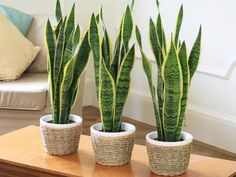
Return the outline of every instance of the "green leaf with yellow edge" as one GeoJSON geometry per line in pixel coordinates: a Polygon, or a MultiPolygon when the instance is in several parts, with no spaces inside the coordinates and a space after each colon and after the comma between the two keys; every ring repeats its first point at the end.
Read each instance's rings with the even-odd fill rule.
{"type": "Polygon", "coordinates": [[[80,78],[83,73],[88,62],[89,57],[90,49],[88,38],[88,33],[87,31],[85,35],[83,38],[79,48],[78,49],[73,57],[67,63],[65,68],[62,82],[60,92],[60,101],[61,99],[60,106],[60,116],[62,120],[61,123],[67,123],[69,122],[65,122],[69,120],[67,116],[69,116],[67,112],[70,112],[75,101],[75,100],[77,93],[77,89],[80,78]]]}
{"type": "Polygon", "coordinates": [[[116,92],[115,83],[112,76],[106,66],[105,62],[103,61],[101,65],[100,81],[99,92],[99,105],[101,118],[103,126],[103,131],[106,132],[112,132],[113,128],[113,113],[115,101],[115,96],[116,92]]]}
{"type": "Polygon", "coordinates": [[[99,82],[99,73],[102,57],[102,51],[100,41],[100,36],[98,26],[95,15],[93,14],[90,21],[89,34],[89,40],[91,49],[93,54],[94,62],[95,74],[95,78],[97,94],[98,96],[99,82]]]}
{"type": "Polygon", "coordinates": [[[127,53],[128,49],[129,42],[131,38],[132,34],[133,26],[133,22],[130,8],[131,7],[127,6],[125,14],[123,19],[122,32],[122,41],[123,39],[125,53],[127,53]]]}
{"type": "MultiPolygon", "coordinates": [[[[51,104],[54,105],[53,100],[54,102],[54,58],[55,52],[56,38],[51,24],[49,20],[48,20],[46,24],[45,35],[45,42],[47,51],[48,69],[49,76],[50,88],[51,104]]],[[[53,107],[52,108],[53,110],[53,107]]]]}
{"type": "Polygon", "coordinates": [[[192,50],[191,50],[188,62],[189,66],[190,74],[190,78],[191,80],[193,76],[197,69],[199,63],[201,48],[201,36],[202,30],[200,26],[199,32],[197,38],[194,43],[192,50]]]}
{"type": "Polygon", "coordinates": [[[176,28],[175,33],[175,38],[174,39],[176,48],[178,46],[179,38],[180,30],[182,25],[183,17],[183,5],[182,5],[179,11],[179,12],[177,20],[176,28]]]}
{"type": "Polygon", "coordinates": [[[156,124],[158,136],[158,140],[160,141],[164,141],[165,139],[165,137],[163,128],[162,124],[163,125],[161,116],[159,112],[159,109],[156,91],[155,91],[156,89],[153,83],[153,77],[152,72],[153,74],[152,65],[151,63],[147,57],[144,53],[142,49],[140,48],[141,53],[142,57],[142,62],[143,68],[147,77],[151,94],[153,103],[154,110],[155,114],[156,124]]]}
{"type": "Polygon", "coordinates": [[[141,48],[142,48],[142,40],[140,31],[138,27],[139,26],[136,26],[135,31],[136,38],[138,43],[141,48]]]}
{"type": "Polygon", "coordinates": [[[104,35],[102,41],[102,56],[109,71],[110,71],[111,55],[111,43],[109,35],[106,28],[104,26],[104,35]]]}
{"type": "Polygon", "coordinates": [[[61,29],[61,27],[63,23],[63,19],[60,19],[57,24],[54,30],[55,36],[57,40],[59,33],[61,29]]]}
{"type": "Polygon", "coordinates": [[[59,22],[59,20],[63,18],[62,16],[62,12],[61,7],[60,0],[57,0],[56,4],[56,8],[55,13],[57,22],[59,22]]]}
{"type": "Polygon", "coordinates": [[[166,141],[171,142],[175,141],[175,136],[177,128],[178,128],[179,118],[181,110],[181,102],[183,91],[183,78],[181,66],[176,49],[175,48],[174,42],[172,40],[171,45],[171,46],[166,59],[163,64],[162,75],[164,83],[164,94],[163,115],[163,124],[166,141]]]}
{"type": "Polygon", "coordinates": [[[81,34],[80,27],[81,26],[77,25],[74,32],[73,37],[73,52],[75,52],[79,46],[80,42],[80,38],[81,34]]]}
{"type": "Polygon", "coordinates": [[[54,102],[53,100],[54,105],[52,106],[54,106],[53,111],[54,109],[54,116],[55,116],[54,120],[58,121],[53,123],[60,123],[61,121],[59,115],[60,109],[59,111],[60,103],[59,95],[60,93],[60,76],[61,68],[63,61],[65,40],[65,25],[66,20],[64,20],[63,24],[59,33],[58,39],[56,44],[56,48],[54,62],[54,94],[55,92],[54,98],[54,102]]]}
{"type": "Polygon", "coordinates": [[[181,139],[181,134],[185,118],[186,114],[187,104],[188,95],[190,82],[190,73],[188,65],[187,51],[185,42],[184,41],[180,48],[179,54],[179,59],[181,66],[183,78],[183,89],[181,103],[181,110],[179,118],[178,126],[176,131],[175,140],[176,141],[180,141],[181,139]]]}
{"type": "Polygon", "coordinates": [[[121,131],[122,115],[123,109],[129,92],[130,84],[130,74],[133,67],[135,55],[135,46],[133,45],[131,49],[130,49],[125,57],[122,62],[120,68],[117,79],[116,86],[116,92],[115,107],[113,127],[113,132],[117,132],[121,131]]]}
{"type": "Polygon", "coordinates": [[[75,29],[74,30],[75,26],[75,4],[73,4],[73,6],[71,10],[67,19],[65,33],[65,39],[66,43],[67,43],[71,35],[75,29]]]}
{"type": "Polygon", "coordinates": [[[149,37],[151,45],[152,50],[154,54],[158,67],[161,67],[162,63],[161,53],[163,51],[159,50],[161,49],[158,38],[155,25],[152,19],[150,17],[149,24],[149,37]]]}

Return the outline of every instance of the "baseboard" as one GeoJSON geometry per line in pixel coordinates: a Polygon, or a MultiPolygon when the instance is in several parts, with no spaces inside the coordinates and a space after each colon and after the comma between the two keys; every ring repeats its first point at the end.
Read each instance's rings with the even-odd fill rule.
{"type": "MultiPolygon", "coordinates": [[[[236,143],[235,139],[236,123],[235,119],[227,115],[219,114],[221,113],[212,112],[203,108],[197,107],[190,105],[188,109],[187,118],[186,124],[184,129],[189,132],[193,135],[195,139],[202,142],[225,150],[236,154],[236,143]]],[[[124,111],[124,115],[138,121],[146,123],[151,125],[155,125],[154,115],[152,103],[151,98],[143,94],[134,91],[130,93],[130,94],[125,107],[124,111]]]]}
{"type": "Polygon", "coordinates": [[[236,154],[236,142],[235,137],[236,125],[236,121],[231,117],[230,116],[219,113],[212,112],[203,108],[196,107],[192,106],[190,106],[188,111],[186,124],[185,129],[185,130],[189,132],[193,135],[196,140],[209,144],[236,154]]]}

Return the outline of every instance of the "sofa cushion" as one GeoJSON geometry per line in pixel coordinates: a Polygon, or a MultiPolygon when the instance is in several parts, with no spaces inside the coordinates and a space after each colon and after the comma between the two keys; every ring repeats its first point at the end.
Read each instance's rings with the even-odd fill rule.
{"type": "Polygon", "coordinates": [[[48,78],[47,74],[31,73],[26,73],[22,75],[22,77],[18,80],[17,80],[10,82],[0,82],[0,108],[5,109],[27,110],[41,110],[45,108],[47,100],[48,86],[48,78]]]}
{"type": "Polygon", "coordinates": [[[24,36],[4,15],[0,13],[0,41],[1,39],[0,46],[0,80],[14,80],[20,77],[23,72],[27,69],[38,54],[40,48],[35,46],[26,38],[24,36]]]}
{"type": "Polygon", "coordinates": [[[21,32],[25,37],[28,33],[32,24],[33,18],[32,16],[24,13],[12,8],[1,5],[0,6],[0,12],[6,16],[21,32]]]}
{"type": "Polygon", "coordinates": [[[44,42],[44,36],[45,24],[49,16],[37,15],[35,17],[34,15],[34,20],[31,28],[27,37],[30,41],[36,45],[41,47],[41,50],[39,54],[28,69],[27,71],[30,72],[39,73],[46,73],[47,71],[47,53],[44,42]]]}

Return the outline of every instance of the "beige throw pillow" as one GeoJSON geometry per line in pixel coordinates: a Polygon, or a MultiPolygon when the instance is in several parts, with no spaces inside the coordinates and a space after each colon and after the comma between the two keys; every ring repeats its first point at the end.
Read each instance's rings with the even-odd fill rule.
{"type": "Polygon", "coordinates": [[[40,47],[34,46],[28,39],[24,37],[21,33],[4,15],[0,13],[0,80],[8,81],[13,80],[14,80],[20,77],[23,72],[27,69],[38,54],[40,50],[40,47]]]}

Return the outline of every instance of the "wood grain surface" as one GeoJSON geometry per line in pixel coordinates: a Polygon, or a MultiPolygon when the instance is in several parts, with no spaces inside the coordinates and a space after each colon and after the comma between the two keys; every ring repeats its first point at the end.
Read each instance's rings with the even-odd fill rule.
{"type": "MultiPolygon", "coordinates": [[[[61,176],[88,177],[157,177],[157,175],[153,174],[150,170],[145,146],[135,145],[131,163],[120,167],[108,167],[96,164],[89,136],[82,136],[81,139],[78,153],[72,155],[57,157],[59,156],[52,156],[45,153],[42,146],[39,127],[34,126],[30,126],[2,136],[0,136],[0,176],[3,177],[45,177],[61,176]]],[[[179,177],[231,177],[236,176],[236,162],[214,158],[196,155],[191,155],[190,165],[188,172],[179,177]]]]}

